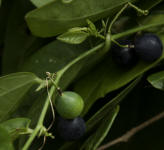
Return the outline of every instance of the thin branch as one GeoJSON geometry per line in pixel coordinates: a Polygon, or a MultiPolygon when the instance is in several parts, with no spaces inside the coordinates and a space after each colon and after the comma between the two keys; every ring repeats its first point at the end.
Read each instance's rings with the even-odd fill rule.
{"type": "MultiPolygon", "coordinates": [[[[28,139],[22,149],[23,150],[28,150],[28,149],[35,138],[39,132],[43,125],[43,122],[47,111],[49,106],[49,95],[46,100],[40,116],[37,124],[33,132],[28,139]]],[[[49,93],[50,95],[51,98],[54,93],[56,89],[54,86],[52,86],[49,93]]]]}
{"type": "Polygon", "coordinates": [[[51,108],[52,114],[52,121],[47,130],[48,132],[50,130],[53,125],[55,121],[55,113],[52,102],[50,92],[49,94],[49,90],[48,79],[46,77],[47,87],[47,91],[48,95],[51,108]]]}
{"type": "Polygon", "coordinates": [[[117,138],[112,141],[110,141],[110,142],[99,147],[97,150],[104,150],[117,144],[123,142],[128,142],[128,140],[138,132],[154,123],[163,118],[164,118],[164,111],[162,112],[150,119],[141,124],[140,125],[133,128],[120,137],[117,138]]]}
{"type": "Polygon", "coordinates": [[[112,32],[111,31],[112,26],[118,18],[122,13],[128,6],[129,4],[128,3],[124,5],[120,11],[119,11],[111,22],[108,29],[108,33],[112,32]]]}

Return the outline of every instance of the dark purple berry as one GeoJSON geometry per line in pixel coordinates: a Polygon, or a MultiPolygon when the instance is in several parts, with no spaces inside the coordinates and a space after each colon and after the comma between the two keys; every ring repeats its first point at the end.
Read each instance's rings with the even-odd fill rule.
{"type": "MultiPolygon", "coordinates": [[[[136,65],[137,59],[136,55],[134,49],[135,48],[125,47],[119,47],[118,45],[114,45],[112,48],[112,56],[114,61],[120,66],[126,67],[130,67],[134,65],[135,63],[136,65]]],[[[131,42],[127,41],[124,41],[119,43],[122,45],[132,45],[131,42]]]]}
{"type": "Polygon", "coordinates": [[[143,35],[137,38],[136,37],[135,44],[135,49],[136,53],[139,57],[140,58],[145,61],[151,62],[157,60],[162,54],[162,50],[163,48],[162,43],[158,36],[155,35],[151,33],[147,33],[143,35]]]}
{"type": "Polygon", "coordinates": [[[86,128],[85,121],[82,119],[84,118],[78,117],[74,119],[65,119],[60,117],[58,121],[57,128],[58,133],[61,138],[66,141],[72,141],[77,140],[83,136],[85,132],[86,128]]]}

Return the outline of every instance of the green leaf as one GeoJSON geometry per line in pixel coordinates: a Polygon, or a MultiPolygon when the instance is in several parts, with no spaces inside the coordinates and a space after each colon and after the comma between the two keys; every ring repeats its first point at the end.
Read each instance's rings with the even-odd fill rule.
{"type": "Polygon", "coordinates": [[[164,26],[162,26],[164,23],[163,19],[164,15],[163,13],[159,11],[160,12],[156,11],[153,11],[152,14],[151,14],[145,18],[141,18],[141,19],[137,21],[142,25],[153,24],[157,24],[161,25],[156,27],[146,29],[145,31],[150,32],[155,32],[155,33],[159,32],[159,28],[163,29],[161,28],[164,26]]]}
{"type": "Polygon", "coordinates": [[[164,71],[162,71],[151,75],[147,78],[148,82],[154,87],[160,90],[164,90],[164,71]]]}
{"type": "Polygon", "coordinates": [[[56,1],[54,0],[30,0],[36,7],[40,7],[45,5],[51,2],[56,1]]]}
{"type": "Polygon", "coordinates": [[[130,69],[128,69],[122,68],[116,65],[115,62],[113,62],[111,55],[109,56],[105,59],[98,65],[94,68],[84,77],[76,83],[75,87],[75,91],[80,94],[83,98],[84,99],[85,107],[83,111],[83,114],[86,114],[89,109],[94,103],[97,99],[103,97],[108,93],[120,88],[121,87],[125,85],[138,76],[142,74],[153,67],[161,61],[164,57],[164,52],[162,56],[162,57],[156,61],[152,63],[148,63],[140,61],[137,65],[130,69]],[[85,88],[82,87],[86,86],[85,87],[85,88]]]}
{"type": "Polygon", "coordinates": [[[2,127],[7,130],[10,135],[10,136],[14,141],[19,135],[20,134],[26,132],[27,132],[30,122],[30,120],[26,118],[15,118],[13,119],[12,119],[5,121],[1,123],[0,122],[0,126],[4,126],[2,127]]]}
{"type": "Polygon", "coordinates": [[[75,31],[73,32],[69,31],[57,37],[57,39],[63,42],[70,44],[79,44],[86,40],[89,35],[88,33],[81,31],[75,31]]]}
{"type": "Polygon", "coordinates": [[[99,128],[87,139],[80,149],[81,150],[96,150],[101,143],[104,139],[108,133],[111,128],[112,124],[113,124],[116,117],[119,111],[119,106],[117,106],[117,107],[111,110],[109,114],[106,114],[106,116],[104,116],[104,118],[100,124],[99,128]]]}
{"type": "Polygon", "coordinates": [[[96,26],[95,26],[93,22],[88,19],[87,20],[88,25],[92,32],[96,34],[97,32],[96,26]]]}
{"type": "Polygon", "coordinates": [[[87,43],[85,43],[81,45],[72,45],[63,43],[57,40],[54,41],[45,46],[40,49],[35,53],[26,61],[24,65],[21,69],[21,71],[25,71],[32,72],[39,76],[44,77],[45,77],[45,75],[46,71],[51,72],[56,72],[61,69],[71,61],[77,57],[82,53],[89,49],[89,44],[87,43]]]}
{"type": "Polygon", "coordinates": [[[0,77],[0,104],[1,102],[0,109],[0,120],[6,119],[6,117],[16,109],[19,105],[22,99],[22,98],[26,93],[33,85],[41,82],[42,80],[38,78],[38,77],[31,73],[28,73],[22,72],[20,73],[16,73],[10,74],[6,76],[0,77]]]}
{"type": "Polygon", "coordinates": [[[73,0],[69,3],[66,3],[61,0],[57,0],[44,6],[40,8],[34,10],[30,12],[26,15],[26,20],[29,27],[33,34],[37,36],[44,37],[49,37],[54,36],[67,31],[69,28],[86,25],[86,19],[89,19],[93,21],[97,21],[97,20],[107,16],[109,17],[113,17],[113,15],[129,0],[116,0],[118,1],[110,0],[86,0],[88,1],[80,0],[73,0]]]}
{"type": "Polygon", "coordinates": [[[1,125],[0,127],[0,150],[14,150],[14,148],[12,144],[12,141],[9,134],[6,129],[4,129],[1,125]]]}
{"type": "Polygon", "coordinates": [[[59,85],[62,89],[66,88],[69,84],[79,76],[80,76],[86,72],[97,63],[98,63],[105,54],[107,52],[106,49],[102,48],[104,47],[104,43],[101,43],[95,47],[83,53],[76,58],[70,62],[60,70],[57,73],[57,80],[59,81],[59,85]],[[87,61],[87,65],[86,63],[87,61]]]}
{"type": "Polygon", "coordinates": [[[109,114],[109,112],[119,104],[120,104],[121,101],[126,97],[128,93],[132,91],[133,88],[137,85],[141,78],[142,77],[139,77],[136,79],[131,83],[115,97],[106,104],[91,117],[87,122],[87,132],[88,132],[93,129],[94,126],[98,123],[99,123],[100,119],[101,121],[105,115],[109,114]]]}

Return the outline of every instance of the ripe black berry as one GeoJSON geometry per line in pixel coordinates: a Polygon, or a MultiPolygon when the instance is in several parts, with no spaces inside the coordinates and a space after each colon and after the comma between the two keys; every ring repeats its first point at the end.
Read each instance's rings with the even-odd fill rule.
{"type": "MultiPolygon", "coordinates": [[[[112,53],[113,59],[117,64],[124,67],[124,66],[126,67],[130,67],[134,65],[137,61],[137,57],[136,57],[134,49],[129,47],[121,47],[117,45],[114,45],[112,49],[112,53]]],[[[122,41],[124,42],[120,42],[120,44],[125,45],[132,45],[131,42],[127,41],[122,41]]]]}
{"type": "Polygon", "coordinates": [[[77,140],[83,136],[85,132],[86,128],[85,121],[82,119],[84,118],[78,117],[72,120],[71,119],[67,120],[69,119],[65,119],[60,117],[58,121],[57,129],[60,137],[64,140],[66,141],[70,141],[77,140]]]}
{"type": "Polygon", "coordinates": [[[143,35],[137,38],[136,37],[135,44],[135,49],[136,53],[142,60],[150,62],[154,61],[159,58],[162,54],[162,50],[163,48],[162,43],[158,36],[155,35],[150,33],[147,33],[143,35]]]}

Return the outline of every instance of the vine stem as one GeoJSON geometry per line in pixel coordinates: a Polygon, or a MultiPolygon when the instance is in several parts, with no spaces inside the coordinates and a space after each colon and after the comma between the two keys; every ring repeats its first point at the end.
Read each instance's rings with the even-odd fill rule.
{"type": "Polygon", "coordinates": [[[22,150],[28,150],[28,149],[36,136],[37,136],[38,133],[43,126],[44,119],[49,105],[49,96],[52,97],[56,89],[54,86],[51,86],[51,88],[49,94],[49,95],[46,100],[43,108],[39,119],[35,129],[34,129],[33,133],[32,133],[27,141],[23,147],[22,150]]]}
{"type": "Polygon", "coordinates": [[[108,33],[111,33],[111,30],[112,26],[118,18],[127,7],[128,7],[129,3],[127,3],[127,4],[123,6],[121,10],[119,11],[111,22],[108,29],[108,33]]]}
{"type": "Polygon", "coordinates": [[[140,31],[153,27],[159,26],[163,24],[164,23],[157,23],[159,24],[156,23],[154,24],[145,25],[143,26],[134,28],[121,33],[119,33],[112,35],[112,39],[116,40],[117,39],[122,38],[122,37],[130,35],[139,31],[140,31]]]}
{"type": "MultiPolygon", "coordinates": [[[[53,84],[51,80],[51,85],[52,85],[48,96],[47,97],[44,105],[40,116],[37,124],[36,127],[33,132],[30,136],[28,140],[26,142],[23,148],[21,149],[24,150],[28,150],[28,149],[30,146],[32,142],[37,135],[41,129],[42,127],[43,129],[43,124],[46,113],[48,109],[48,107],[50,103],[50,97],[51,99],[53,95],[57,89],[59,82],[62,76],[67,70],[69,68],[74,64],[88,56],[89,56],[95,53],[101,49],[104,45],[104,43],[100,44],[94,48],[89,51],[86,52],[79,57],[78,57],[72,61],[72,62],[67,65],[61,70],[57,73],[57,76],[54,82],[56,83],[53,84]]],[[[109,45],[108,46],[111,44],[109,43],[108,43],[109,45]]],[[[104,52],[105,54],[105,49],[104,52]]],[[[43,85],[42,88],[44,87],[43,85]]]]}
{"type": "Polygon", "coordinates": [[[132,3],[129,2],[123,6],[120,11],[116,14],[114,18],[111,22],[108,28],[108,33],[111,34],[111,29],[113,25],[119,17],[128,6],[130,6],[138,12],[143,13],[141,14],[147,15],[148,14],[148,10],[143,10],[132,4],[132,3]]]}

